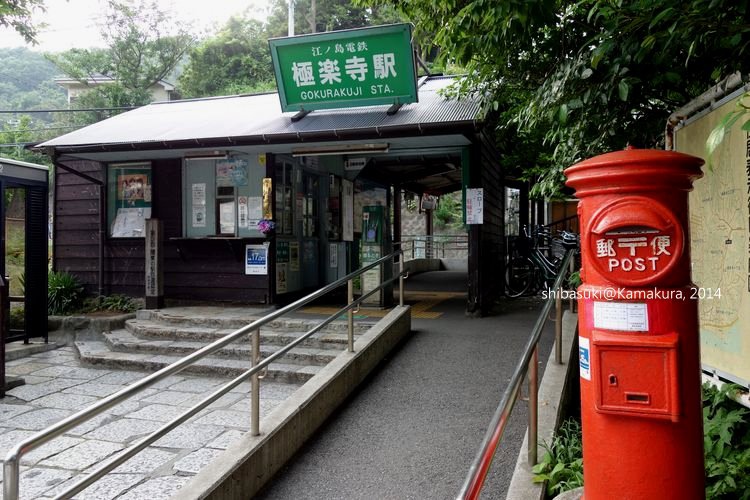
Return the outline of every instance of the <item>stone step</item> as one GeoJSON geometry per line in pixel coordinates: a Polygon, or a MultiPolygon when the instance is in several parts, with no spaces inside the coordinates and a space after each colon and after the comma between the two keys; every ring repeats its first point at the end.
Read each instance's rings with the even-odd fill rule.
{"type": "MultiPolygon", "coordinates": [[[[236,330],[201,326],[184,326],[164,324],[153,320],[133,319],[125,323],[126,330],[139,338],[166,341],[211,342],[226,336],[236,330]]],[[[318,332],[302,343],[304,347],[323,349],[329,348],[339,350],[347,341],[346,330],[329,332],[318,332]]],[[[285,345],[303,335],[307,330],[288,331],[284,330],[280,331],[262,328],[261,333],[261,345],[285,345]]],[[[367,331],[370,325],[365,325],[366,327],[355,328],[355,337],[367,331]]],[[[237,341],[250,343],[250,336],[248,335],[237,341]]]]}
{"type": "MultiPolygon", "coordinates": [[[[206,346],[208,342],[180,340],[157,340],[138,337],[128,330],[122,329],[103,333],[106,342],[111,350],[121,352],[131,352],[185,356],[206,346]]],[[[292,364],[305,364],[323,366],[333,360],[345,347],[338,344],[329,344],[327,349],[322,349],[298,346],[280,358],[278,362],[292,364]],[[338,349],[333,349],[329,347],[338,347],[338,349]]],[[[227,359],[250,360],[252,349],[248,342],[235,342],[212,354],[212,357],[227,359]]],[[[261,357],[266,358],[281,349],[282,345],[265,344],[261,343],[261,357]]]]}
{"type": "MultiPolygon", "coordinates": [[[[105,366],[109,368],[117,368],[156,371],[181,359],[184,356],[134,352],[120,352],[111,350],[105,341],[86,340],[75,342],[82,364],[90,366],[105,366]]],[[[249,367],[248,361],[209,356],[198,361],[193,365],[182,371],[186,373],[204,375],[234,377],[246,371],[249,367]]],[[[293,383],[304,383],[321,370],[322,366],[278,363],[272,363],[269,367],[266,379],[293,383]]]]}
{"type": "MultiPolygon", "coordinates": [[[[193,308],[159,310],[138,310],[136,316],[137,321],[149,321],[163,325],[178,326],[182,329],[209,329],[234,331],[262,317],[264,311],[244,310],[240,308],[228,308],[224,310],[221,316],[207,314],[201,314],[202,308],[197,307],[193,308]]],[[[266,325],[265,329],[272,330],[277,332],[286,331],[291,332],[308,331],[320,322],[312,319],[290,318],[279,318],[266,325]]],[[[322,331],[328,333],[345,333],[347,329],[347,324],[345,320],[336,320],[325,327],[322,331]]],[[[355,332],[362,333],[369,329],[373,323],[358,321],[354,324],[355,332]]]]}

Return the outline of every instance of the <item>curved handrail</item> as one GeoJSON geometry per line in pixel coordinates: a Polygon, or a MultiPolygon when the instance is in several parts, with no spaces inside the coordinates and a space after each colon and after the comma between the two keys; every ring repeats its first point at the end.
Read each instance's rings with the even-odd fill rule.
{"type": "MultiPolygon", "coordinates": [[[[346,284],[355,278],[403,253],[397,250],[294,302],[244,326],[200,349],[90,406],[23,440],[10,449],[3,465],[3,492],[5,500],[17,500],[19,493],[20,460],[22,456],[71,429],[96,416],[167,377],[183,370],[195,362],[217,351],[226,345],[303,306],[346,284]]],[[[222,387],[175,419],[169,422],[120,454],[117,458],[101,466],[83,479],[59,494],[57,498],[70,498],[131,457],[185,421],[246,379],[261,371],[274,361],[337,318],[340,314],[351,310],[374,293],[397,280],[403,280],[404,272],[402,268],[395,277],[381,282],[379,286],[352,301],[307,332],[261,361],[222,387]]],[[[404,290],[401,282],[400,290],[404,290]]]]}
{"type": "Polygon", "coordinates": [[[536,352],[538,342],[555,298],[560,298],[559,291],[575,250],[568,250],[562,262],[561,266],[550,293],[539,315],[516,368],[489,425],[478,452],[471,465],[461,489],[455,499],[459,500],[478,499],[493,460],[497,448],[502,437],[510,415],[515,403],[526,371],[532,358],[536,352]]]}

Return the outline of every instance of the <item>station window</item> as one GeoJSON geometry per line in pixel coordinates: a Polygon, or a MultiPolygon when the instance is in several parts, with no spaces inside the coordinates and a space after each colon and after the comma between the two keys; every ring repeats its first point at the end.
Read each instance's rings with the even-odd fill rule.
{"type": "Polygon", "coordinates": [[[152,203],[152,173],[150,163],[130,163],[128,164],[109,164],[108,169],[108,208],[107,213],[109,232],[109,237],[118,238],[145,237],[145,220],[151,217],[152,203]]]}
{"type": "Polygon", "coordinates": [[[234,156],[224,159],[186,159],[184,166],[183,207],[185,231],[185,237],[223,236],[228,237],[256,237],[261,236],[257,229],[257,223],[263,217],[262,194],[265,169],[255,157],[249,156],[234,156]]]}

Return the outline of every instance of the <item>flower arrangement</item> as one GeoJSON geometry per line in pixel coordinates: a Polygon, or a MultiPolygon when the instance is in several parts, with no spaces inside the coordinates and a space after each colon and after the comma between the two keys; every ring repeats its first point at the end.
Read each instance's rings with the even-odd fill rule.
{"type": "Polygon", "coordinates": [[[261,219],[257,225],[258,230],[265,235],[272,233],[275,228],[275,224],[274,221],[266,219],[261,219]]]}

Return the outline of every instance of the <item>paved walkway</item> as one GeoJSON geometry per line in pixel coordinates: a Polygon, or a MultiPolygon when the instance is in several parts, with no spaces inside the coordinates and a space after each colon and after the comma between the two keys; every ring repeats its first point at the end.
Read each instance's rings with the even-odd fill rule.
{"type": "MultiPolygon", "coordinates": [[[[225,383],[228,379],[176,375],[167,378],[149,389],[22,457],[20,493],[24,499],[50,498],[110,457],[182,413],[225,383]]],[[[77,499],[104,500],[114,498],[125,500],[156,500],[168,498],[211,460],[249,428],[250,410],[249,383],[243,383],[184,425],[174,430],[91,487],[76,495],[77,499]]],[[[9,391],[4,399],[0,399],[0,461],[5,457],[11,445],[148,375],[144,372],[81,367],[73,347],[66,347],[7,362],[8,375],[22,376],[27,384],[9,391]]],[[[261,384],[261,416],[267,414],[299,387],[292,384],[265,382],[261,384]]]]}
{"type": "MultiPolygon", "coordinates": [[[[448,499],[456,496],[537,316],[537,303],[525,300],[508,301],[499,315],[478,319],[465,317],[465,298],[452,294],[432,305],[430,311],[442,313],[434,318],[414,318],[412,335],[329,422],[277,476],[258,497],[265,499],[448,499]]],[[[526,426],[526,403],[520,402],[515,410],[498,453],[482,498],[504,499],[526,426]]],[[[444,271],[413,276],[407,282],[407,292],[430,290],[448,294],[466,288],[466,274],[444,271]]],[[[541,345],[540,357],[543,367],[552,346],[553,328],[550,324],[541,345]]]]}
{"type": "MultiPolygon", "coordinates": [[[[536,318],[536,304],[528,301],[508,302],[500,315],[479,319],[464,316],[466,274],[445,271],[414,276],[407,281],[407,301],[422,312],[413,319],[414,332],[293,461],[260,496],[269,499],[412,499],[454,498],[536,318]]],[[[22,462],[21,498],[51,498],[67,485],[208,395],[226,379],[177,375],[25,456],[22,462]]],[[[156,500],[169,497],[249,427],[249,384],[244,383],[193,419],[187,427],[179,428],[76,497],[84,499],[156,500]]],[[[144,372],[81,367],[73,348],[63,348],[8,362],[8,375],[24,376],[26,385],[13,389],[0,402],[0,460],[5,456],[9,446],[145,376],[144,372]]],[[[520,404],[510,423],[483,498],[503,498],[526,426],[525,404],[520,404]]],[[[294,385],[266,382],[261,384],[261,414],[266,415],[296,389],[294,385]]],[[[551,331],[542,344],[542,358],[546,360],[551,344],[551,331]]]]}

